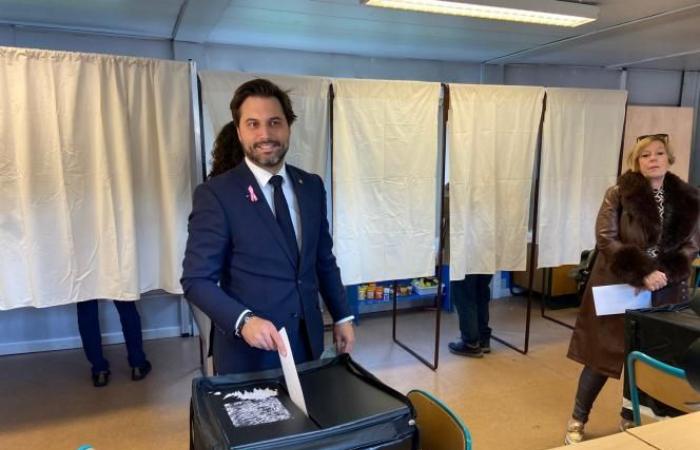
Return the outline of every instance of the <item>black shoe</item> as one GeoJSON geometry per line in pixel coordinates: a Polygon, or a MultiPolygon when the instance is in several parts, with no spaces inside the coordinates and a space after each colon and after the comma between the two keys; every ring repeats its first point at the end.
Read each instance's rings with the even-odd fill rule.
{"type": "Polygon", "coordinates": [[[102,387],[106,386],[109,382],[110,372],[109,370],[103,370],[92,374],[92,379],[94,387],[102,387]]]}
{"type": "Polygon", "coordinates": [[[461,341],[452,342],[448,344],[450,352],[458,355],[477,358],[483,358],[483,353],[481,347],[477,345],[474,346],[467,344],[460,340],[461,341]]]}
{"type": "Polygon", "coordinates": [[[146,360],[142,366],[132,367],[131,377],[133,381],[138,381],[144,379],[148,375],[152,368],[151,363],[146,360]]]}
{"type": "Polygon", "coordinates": [[[491,352],[490,343],[488,342],[481,342],[480,345],[480,347],[483,353],[489,353],[491,352]]]}

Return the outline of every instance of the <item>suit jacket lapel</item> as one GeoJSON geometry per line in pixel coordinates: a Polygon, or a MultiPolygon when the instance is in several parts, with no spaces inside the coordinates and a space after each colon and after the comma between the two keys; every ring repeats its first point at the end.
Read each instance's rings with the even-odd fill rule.
{"type": "Polygon", "coordinates": [[[296,266],[296,262],[289,248],[273,213],[271,207],[267,202],[265,197],[254,175],[247,166],[245,162],[241,162],[234,170],[240,175],[235,178],[239,184],[239,186],[249,199],[251,207],[260,217],[267,226],[275,239],[289,259],[292,265],[296,266]],[[253,188],[257,201],[250,199],[249,187],[253,188]]]}

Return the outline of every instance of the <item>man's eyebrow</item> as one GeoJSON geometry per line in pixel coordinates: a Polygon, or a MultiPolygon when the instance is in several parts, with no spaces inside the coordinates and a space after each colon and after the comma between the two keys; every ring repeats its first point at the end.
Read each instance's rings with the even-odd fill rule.
{"type": "MultiPolygon", "coordinates": [[[[272,120],[276,119],[280,120],[284,117],[282,116],[272,116],[266,119],[267,120],[272,120]]],[[[254,120],[262,120],[256,117],[249,117],[247,118],[243,118],[243,120],[247,121],[254,120]]]]}

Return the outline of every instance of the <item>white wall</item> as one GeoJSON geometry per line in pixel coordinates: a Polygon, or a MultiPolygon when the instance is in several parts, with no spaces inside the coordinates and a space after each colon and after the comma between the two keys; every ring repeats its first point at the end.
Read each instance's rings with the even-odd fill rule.
{"type": "Polygon", "coordinates": [[[621,71],[614,71],[588,67],[572,66],[537,65],[516,64],[505,67],[504,84],[513,85],[532,85],[550,87],[567,87],[601,89],[620,89],[621,71]]]}
{"type": "Polygon", "coordinates": [[[326,54],[289,50],[256,48],[252,47],[215,45],[200,46],[186,43],[175,43],[175,59],[192,59],[196,61],[199,69],[222,70],[276,74],[301,75],[354,78],[455,82],[473,83],[479,80],[479,64],[421,60],[377,58],[337,54],[326,54]]]}
{"type": "Polygon", "coordinates": [[[171,41],[151,39],[140,39],[79,33],[57,32],[28,27],[0,25],[0,45],[19,47],[38,48],[56,50],[86,52],[166,59],[173,59],[173,54],[171,41]]]}
{"type": "MultiPolygon", "coordinates": [[[[482,66],[478,64],[417,60],[377,58],[235,46],[189,44],[164,40],[137,39],[58,32],[0,25],[0,45],[115,54],[134,56],[196,61],[199,69],[227,70],[298,75],[472,83],[477,82],[568,87],[619,89],[623,78],[621,71],[596,68],[541,65],[482,66]]],[[[77,330],[75,305],[53,308],[0,311],[0,354],[74,347],[80,344],[77,330]]],[[[680,71],[629,70],[627,76],[630,104],[675,105],[683,97],[683,104],[699,107],[700,83],[697,72],[687,73],[684,78],[680,71]],[[685,90],[680,94],[682,77],[685,90]]],[[[180,334],[179,296],[155,296],[143,299],[140,303],[145,339],[180,334]]],[[[99,309],[106,342],[121,338],[119,320],[114,307],[107,302],[99,309]]],[[[695,133],[696,147],[691,162],[691,178],[696,184],[700,179],[700,162],[696,152],[700,145],[700,133],[695,133]]]]}
{"type": "Polygon", "coordinates": [[[629,92],[629,96],[628,103],[636,105],[673,106],[680,106],[681,94],[681,81],[683,76],[682,72],[678,71],[644,70],[628,70],[627,88],[629,92]]]}
{"type": "MultiPolygon", "coordinates": [[[[76,306],[73,304],[64,306],[41,309],[23,308],[0,312],[0,355],[64,349],[81,347],[77,324],[76,306]]],[[[148,295],[136,304],[140,313],[144,339],[154,339],[181,335],[179,316],[179,296],[163,295],[148,295]]],[[[104,344],[120,343],[124,341],[118,315],[112,301],[100,301],[100,324],[104,344]]]]}

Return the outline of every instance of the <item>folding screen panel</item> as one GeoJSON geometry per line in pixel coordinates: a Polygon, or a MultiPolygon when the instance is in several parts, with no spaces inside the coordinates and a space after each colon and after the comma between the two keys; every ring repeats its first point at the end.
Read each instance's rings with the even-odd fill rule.
{"type": "Polygon", "coordinates": [[[536,87],[470,85],[450,84],[450,113],[448,123],[450,174],[450,276],[452,280],[462,279],[465,274],[492,273],[499,270],[525,270],[527,262],[527,242],[530,192],[532,187],[533,166],[543,105],[544,88],[536,87]]]}
{"type": "Polygon", "coordinates": [[[627,170],[626,158],[636,142],[636,138],[641,135],[664,133],[669,135],[669,141],[676,159],[670,170],[684,180],[688,182],[692,140],[694,111],[693,107],[628,106],[625,124],[625,135],[624,139],[622,173],[627,170]]]}
{"type": "Polygon", "coordinates": [[[0,262],[0,310],[26,306],[45,307],[96,298],[137,300],[142,292],[158,289],[181,294],[179,279],[187,232],[187,216],[191,206],[190,158],[192,137],[190,78],[188,63],[99,55],[0,47],[0,262]]]}
{"type": "Polygon", "coordinates": [[[441,84],[400,81],[349,80],[333,80],[335,94],[333,124],[334,136],[333,177],[334,199],[334,233],[335,251],[345,284],[434,275],[437,249],[437,232],[436,211],[437,197],[438,113],[441,84]]]}
{"type": "Polygon", "coordinates": [[[616,182],[627,95],[626,91],[546,88],[546,108],[543,131],[538,230],[538,267],[553,267],[565,264],[577,264],[580,259],[580,251],[595,247],[594,224],[606,189],[616,182]]]}

